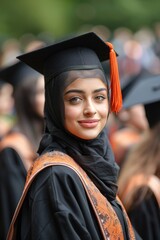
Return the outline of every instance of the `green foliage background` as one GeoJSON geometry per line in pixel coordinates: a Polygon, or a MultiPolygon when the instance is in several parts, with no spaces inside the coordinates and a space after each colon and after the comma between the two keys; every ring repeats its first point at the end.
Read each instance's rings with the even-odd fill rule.
{"type": "Polygon", "coordinates": [[[45,32],[50,33],[54,38],[60,37],[66,34],[78,31],[81,28],[85,26],[104,25],[112,30],[122,26],[127,27],[134,31],[135,31],[144,26],[153,27],[153,24],[160,21],[160,0],[16,0],[12,1],[6,0],[0,0],[0,36],[11,37],[19,37],[26,33],[30,33],[37,34],[45,32]]]}

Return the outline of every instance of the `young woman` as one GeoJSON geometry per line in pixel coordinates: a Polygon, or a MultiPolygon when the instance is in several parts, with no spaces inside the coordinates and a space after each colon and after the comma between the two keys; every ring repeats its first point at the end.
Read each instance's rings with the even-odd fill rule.
{"type": "Polygon", "coordinates": [[[38,71],[44,74],[45,80],[45,114],[46,130],[41,142],[39,149],[40,156],[36,161],[28,175],[26,186],[24,192],[13,219],[7,239],[59,239],[85,239],[87,240],[92,239],[96,240],[103,239],[135,239],[135,235],[122,205],[116,195],[117,191],[117,183],[118,168],[114,160],[113,154],[108,141],[105,127],[110,110],[119,111],[121,104],[121,98],[116,65],[111,66],[111,92],[111,104],[110,99],[109,84],[105,77],[102,67],[101,61],[111,58],[112,64],[116,64],[116,55],[111,44],[107,45],[94,33],[86,33],[86,34],[60,42],[37,51],[26,54],[19,58],[28,64],[38,71]]]}
{"type": "Polygon", "coordinates": [[[18,62],[14,64],[1,70],[0,73],[1,78],[12,85],[14,89],[13,96],[14,100],[15,112],[16,119],[15,124],[11,130],[1,139],[0,146],[0,151],[6,147],[11,147],[15,149],[23,160],[23,163],[27,171],[32,163],[34,158],[36,158],[36,153],[42,134],[44,126],[43,122],[44,94],[44,83],[43,76],[21,62],[18,62]],[[24,143],[25,147],[22,147],[24,143]],[[21,144],[18,143],[21,142],[21,144]]]}

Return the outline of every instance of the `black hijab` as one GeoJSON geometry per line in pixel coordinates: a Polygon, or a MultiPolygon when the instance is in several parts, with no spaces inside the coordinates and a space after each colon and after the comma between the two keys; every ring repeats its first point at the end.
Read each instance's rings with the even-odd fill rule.
{"type": "Polygon", "coordinates": [[[56,77],[47,79],[47,83],[45,87],[45,114],[46,128],[45,133],[41,141],[38,153],[41,154],[54,150],[63,152],[67,154],[75,160],[85,171],[99,189],[110,201],[115,199],[117,190],[117,180],[118,172],[119,168],[115,162],[113,153],[110,146],[107,136],[106,128],[99,134],[97,138],[90,140],[84,140],[76,137],[71,134],[65,130],[64,125],[64,112],[63,93],[65,88],[72,82],[78,78],[98,77],[107,84],[107,81],[101,69],[95,69],[93,70],[79,70],[67,72],[62,73],[56,77]]]}

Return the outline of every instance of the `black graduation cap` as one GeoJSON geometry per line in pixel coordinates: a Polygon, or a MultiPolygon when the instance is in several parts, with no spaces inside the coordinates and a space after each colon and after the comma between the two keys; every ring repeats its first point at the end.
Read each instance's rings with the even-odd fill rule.
{"type": "MultiPolygon", "coordinates": [[[[145,80],[147,78],[148,80],[149,76],[151,79],[153,76],[153,74],[152,74],[147,70],[143,68],[142,68],[140,72],[137,74],[130,76],[129,77],[124,79],[122,77],[121,81],[121,85],[123,100],[124,100],[128,93],[130,93],[132,89],[137,85],[135,84],[139,82],[137,81],[145,80]]],[[[126,104],[125,102],[123,105],[126,104]]]]}
{"type": "Polygon", "coordinates": [[[93,32],[89,32],[82,35],[78,36],[58,42],[43,48],[16,57],[37,71],[45,76],[45,82],[47,83],[50,79],[52,77],[56,76],[61,73],[65,71],[74,70],[96,69],[97,68],[103,69],[101,63],[109,59],[110,60],[111,90],[113,90],[111,96],[111,109],[118,112],[122,104],[119,79],[117,64],[116,54],[111,43],[106,43],[99,37],[93,32]],[[115,97],[116,95],[116,101],[115,97]]]}
{"type": "Polygon", "coordinates": [[[126,108],[130,107],[137,104],[146,104],[158,101],[160,100],[160,75],[154,75],[154,76],[143,79],[137,79],[136,81],[132,81],[128,84],[128,88],[127,92],[123,101],[123,107],[126,108]]]}
{"type": "Polygon", "coordinates": [[[37,76],[38,74],[37,72],[30,67],[23,63],[24,62],[18,61],[13,64],[8,66],[6,66],[0,69],[0,79],[2,79],[4,81],[10,83],[15,89],[20,83],[20,82],[24,81],[29,76],[37,76]]]}
{"type": "Polygon", "coordinates": [[[139,104],[143,104],[145,108],[146,114],[150,127],[153,127],[159,120],[160,122],[160,75],[154,75],[144,78],[138,78],[133,81],[133,80],[128,82],[123,90],[125,91],[125,95],[123,101],[123,108],[128,108],[134,105],[139,104]]]}
{"type": "Polygon", "coordinates": [[[76,69],[81,68],[85,66],[93,69],[93,65],[94,66],[102,67],[101,66],[98,61],[103,61],[109,59],[109,55],[110,49],[108,45],[104,43],[105,42],[94,33],[90,32],[79,36],[61,41],[35,51],[28,53],[22,55],[17,58],[23,61],[36,70],[42,74],[48,74],[46,75],[52,74],[52,76],[60,73],[66,70],[72,69],[76,66],[76,69]],[[52,66],[48,66],[48,65],[51,61],[52,66]],[[45,66],[47,64],[47,69],[45,72],[45,66]]]}

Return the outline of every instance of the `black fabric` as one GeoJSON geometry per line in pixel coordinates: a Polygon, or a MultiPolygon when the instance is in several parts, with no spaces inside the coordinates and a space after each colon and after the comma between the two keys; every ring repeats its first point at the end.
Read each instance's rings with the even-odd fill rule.
{"type": "MultiPolygon", "coordinates": [[[[70,168],[63,166],[53,166],[45,169],[37,175],[27,195],[18,219],[16,240],[44,240],[48,239],[61,240],[102,240],[103,238],[96,218],[82,184],[77,174],[70,168]]],[[[125,226],[125,220],[121,210],[115,200],[112,203],[113,207],[118,214],[123,230],[125,240],[129,239],[127,230],[125,226]]],[[[136,240],[142,239],[137,235],[136,240]]]]}
{"type": "Polygon", "coordinates": [[[144,104],[146,116],[149,124],[150,128],[152,128],[157,124],[160,122],[160,101],[159,101],[152,103],[145,105],[144,104]]]}
{"type": "MultiPolygon", "coordinates": [[[[132,224],[142,238],[142,239],[147,240],[156,240],[160,239],[160,209],[156,199],[154,195],[152,193],[151,195],[147,197],[141,202],[133,207],[128,213],[129,216],[132,224]]],[[[141,194],[142,193],[138,192],[137,195],[141,194]]]]}
{"type": "Polygon", "coordinates": [[[117,184],[116,186],[118,171],[118,167],[114,160],[114,157],[108,140],[106,136],[107,135],[105,129],[95,140],[86,141],[79,139],[78,140],[72,136],[57,129],[57,131],[54,131],[54,135],[51,136],[52,140],[48,147],[46,148],[44,152],[58,150],[68,154],[70,156],[84,169],[101,192],[104,195],[110,200],[115,199],[117,191],[117,184]]]}
{"type": "Polygon", "coordinates": [[[22,161],[17,153],[14,149],[10,148],[6,148],[0,152],[0,239],[2,240],[6,240],[6,237],[11,220],[16,207],[22,193],[25,182],[26,174],[27,174],[22,162],[22,161]]]}
{"type": "Polygon", "coordinates": [[[50,240],[48,239],[61,240],[63,239],[68,240],[82,240],[80,239],[89,240],[93,239],[96,240],[102,239],[98,224],[97,223],[90,205],[89,206],[88,200],[83,187],[77,174],[70,169],[66,167],[62,166],[55,166],[45,169],[39,173],[31,187],[27,197],[25,200],[19,220],[16,239],[19,240],[50,240]]]}
{"type": "Polygon", "coordinates": [[[91,49],[87,48],[83,48],[77,47],[78,48],[67,49],[63,51],[57,53],[52,56],[45,62],[44,69],[44,75],[48,80],[51,76],[52,78],[54,77],[60,74],[60,73],[72,70],[82,70],[86,69],[87,70],[91,70],[97,68],[98,68],[102,69],[102,66],[98,57],[95,52],[91,49]]]}

